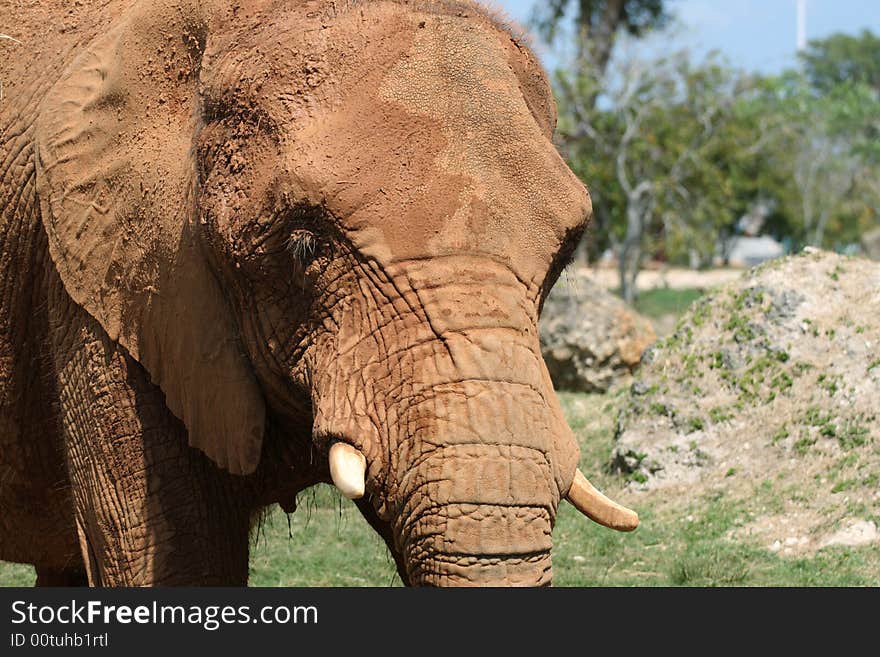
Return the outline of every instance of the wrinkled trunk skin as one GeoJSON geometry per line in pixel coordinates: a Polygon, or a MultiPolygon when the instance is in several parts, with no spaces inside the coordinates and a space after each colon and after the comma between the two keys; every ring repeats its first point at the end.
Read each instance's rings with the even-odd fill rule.
{"type": "Polygon", "coordinates": [[[378,516],[389,524],[404,579],[409,585],[539,586],[551,583],[551,532],[560,498],[570,483],[579,456],[576,444],[566,424],[539,350],[537,335],[537,289],[517,280],[508,269],[496,263],[451,261],[440,267],[437,263],[410,265],[392,284],[409,305],[385,306],[381,322],[355,304],[339,321],[336,349],[326,354],[317,381],[315,432],[317,440],[346,440],[365,453],[368,462],[367,491],[372,495],[378,516]],[[358,317],[370,317],[372,330],[361,329],[358,317]]]}
{"type": "MultiPolygon", "coordinates": [[[[472,381],[457,379],[435,386],[436,393],[409,407],[402,425],[412,428],[401,449],[409,453],[397,463],[399,484],[393,532],[406,567],[406,579],[410,585],[447,586],[541,586],[551,584],[551,533],[560,497],[554,474],[554,438],[565,430],[541,392],[518,380],[515,372],[500,372],[498,380],[472,381]]],[[[480,345],[476,342],[474,358],[480,355],[480,345]]]]}
{"type": "Polygon", "coordinates": [[[412,585],[447,586],[540,586],[551,582],[551,533],[556,504],[551,494],[550,469],[545,455],[531,448],[485,444],[454,444],[434,451],[410,472],[404,484],[405,500],[396,524],[396,531],[407,569],[408,583],[412,585]]]}

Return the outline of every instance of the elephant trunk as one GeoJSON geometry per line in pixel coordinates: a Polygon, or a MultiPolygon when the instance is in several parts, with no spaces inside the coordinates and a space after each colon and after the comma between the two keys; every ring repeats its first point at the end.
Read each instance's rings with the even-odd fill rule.
{"type": "Polygon", "coordinates": [[[404,483],[405,501],[398,519],[395,533],[406,564],[408,584],[430,586],[543,586],[551,583],[551,532],[556,502],[550,493],[548,464],[543,454],[527,448],[488,444],[474,445],[461,444],[442,448],[431,454],[410,472],[404,483]]]}
{"type": "Polygon", "coordinates": [[[537,389],[507,380],[449,383],[435,395],[410,409],[406,423],[416,429],[409,434],[397,466],[399,483],[395,525],[396,542],[407,566],[409,584],[442,586],[545,585],[551,583],[551,531],[560,497],[554,466],[554,436],[567,429],[537,389]]]}

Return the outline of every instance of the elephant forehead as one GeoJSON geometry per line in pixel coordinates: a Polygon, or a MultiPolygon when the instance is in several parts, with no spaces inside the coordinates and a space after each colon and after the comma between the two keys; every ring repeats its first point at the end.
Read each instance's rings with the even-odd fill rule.
{"type": "Polygon", "coordinates": [[[457,17],[436,15],[413,21],[411,36],[381,74],[365,76],[346,90],[345,100],[297,135],[296,141],[310,151],[306,167],[297,167],[313,188],[320,188],[322,201],[339,217],[359,248],[386,261],[456,253],[482,253],[506,260],[528,280],[542,273],[568,230],[583,222],[589,210],[585,189],[566,166],[530,111],[511,63],[504,37],[485,25],[457,17]]]}
{"type": "Polygon", "coordinates": [[[473,234],[481,245],[500,237],[497,231],[515,228],[528,233],[532,243],[548,240],[548,246],[556,243],[560,227],[556,222],[568,214],[566,203],[572,200],[564,184],[571,181],[555,149],[549,144],[524,99],[519,80],[512,70],[498,35],[454,17],[436,17],[434,28],[421,28],[410,52],[389,73],[378,92],[380,101],[399,105],[408,113],[427,118],[438,126],[444,137],[444,147],[437,152],[431,174],[453,180],[457,199],[451,215],[446,216],[434,241],[439,248],[456,245],[462,234],[473,234]]]}

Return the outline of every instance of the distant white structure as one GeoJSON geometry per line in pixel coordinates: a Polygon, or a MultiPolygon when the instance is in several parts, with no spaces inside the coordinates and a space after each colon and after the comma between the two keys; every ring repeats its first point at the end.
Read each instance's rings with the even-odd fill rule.
{"type": "Polygon", "coordinates": [[[797,0],[797,14],[796,47],[798,52],[804,51],[807,45],[806,28],[806,0],[797,0]]]}
{"type": "Polygon", "coordinates": [[[767,235],[759,236],[744,236],[740,235],[732,238],[729,244],[729,264],[734,267],[753,267],[765,261],[780,257],[787,253],[782,243],[767,235]]]}

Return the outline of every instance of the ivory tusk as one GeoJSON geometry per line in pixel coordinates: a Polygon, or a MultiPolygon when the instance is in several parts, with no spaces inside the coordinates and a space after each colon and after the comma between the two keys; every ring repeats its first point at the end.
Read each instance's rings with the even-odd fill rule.
{"type": "Polygon", "coordinates": [[[620,531],[627,532],[634,530],[639,524],[638,515],[633,511],[609,499],[595,488],[578,469],[566,498],[566,499],[582,513],[595,522],[606,527],[620,531]]]}
{"type": "Polygon", "coordinates": [[[329,459],[330,471],[333,482],[343,495],[349,499],[355,500],[363,497],[365,492],[366,459],[360,451],[345,442],[335,442],[329,450],[329,459]]]}

